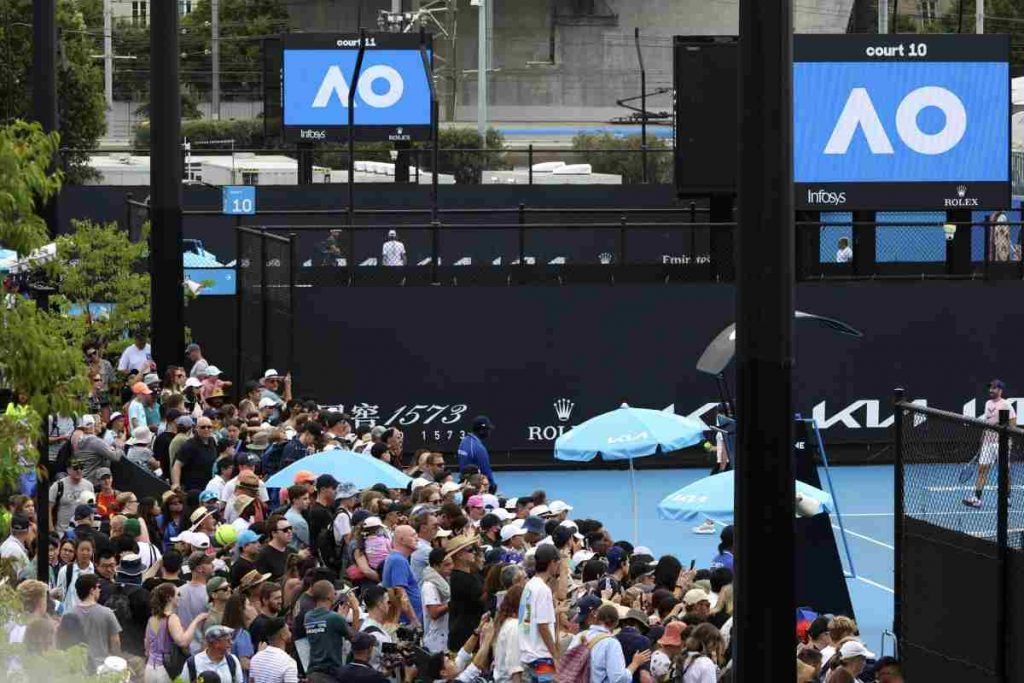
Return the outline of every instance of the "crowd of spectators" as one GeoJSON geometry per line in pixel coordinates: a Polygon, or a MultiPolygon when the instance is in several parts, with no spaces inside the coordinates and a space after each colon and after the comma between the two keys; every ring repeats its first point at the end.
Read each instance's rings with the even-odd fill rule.
{"type": "MultiPolygon", "coordinates": [[[[191,344],[185,365],[158,374],[141,336],[113,366],[93,346],[84,350],[95,387],[89,398],[90,413],[76,418],[51,417],[50,510],[37,510],[27,495],[10,496],[1,520],[3,566],[14,579],[22,610],[3,629],[4,638],[35,653],[84,646],[90,671],[117,672],[126,680],[243,683],[448,681],[638,683],[714,683],[732,680],[733,570],[732,527],[723,528],[717,555],[688,570],[673,556],[615,538],[601,520],[573,516],[574,506],[543,491],[513,496],[499,490],[485,450],[490,420],[477,418],[456,459],[428,450],[408,452],[398,427],[355,425],[348,416],[293,397],[291,378],[272,369],[242,387],[238,402],[228,401],[230,382],[191,344]],[[356,451],[407,473],[410,483],[398,489],[379,484],[363,488],[330,474],[298,469],[286,488],[267,487],[269,477],[313,453],[356,451]],[[170,488],[159,497],[138,496],[113,475],[121,459],[164,480],[170,488]],[[51,537],[36,539],[38,515],[49,515],[51,537]],[[37,581],[37,562],[48,562],[48,582],[37,581]]],[[[902,680],[897,661],[871,654],[849,617],[821,615],[794,631],[798,681],[897,683],[902,680]]]]}

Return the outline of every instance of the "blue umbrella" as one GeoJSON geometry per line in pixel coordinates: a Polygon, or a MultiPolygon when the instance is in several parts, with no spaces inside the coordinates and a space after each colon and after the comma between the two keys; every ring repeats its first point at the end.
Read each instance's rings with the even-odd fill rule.
{"type": "Polygon", "coordinates": [[[397,489],[406,488],[412,479],[390,464],[366,454],[337,450],[331,450],[304,457],[273,475],[266,482],[267,488],[284,488],[292,485],[296,474],[300,471],[308,471],[318,476],[322,474],[331,474],[341,482],[350,482],[360,489],[368,488],[378,483],[384,483],[388,488],[397,489]]]}
{"type": "Polygon", "coordinates": [[[579,461],[589,461],[600,455],[605,460],[629,460],[630,478],[633,502],[634,543],[637,539],[637,506],[633,464],[633,459],[677,450],[700,443],[709,427],[701,420],[662,411],[631,407],[623,403],[619,408],[588,420],[558,437],[555,443],[555,458],[560,460],[579,461]]]}
{"type": "MultiPolygon", "coordinates": [[[[732,523],[734,511],[734,472],[728,471],[703,478],[669,495],[660,502],[657,509],[660,517],[672,520],[692,520],[698,518],[710,519],[724,523],[732,523]]],[[[799,481],[796,481],[796,494],[820,502],[824,511],[830,511],[833,504],[832,497],[826,492],[799,481]]]]}

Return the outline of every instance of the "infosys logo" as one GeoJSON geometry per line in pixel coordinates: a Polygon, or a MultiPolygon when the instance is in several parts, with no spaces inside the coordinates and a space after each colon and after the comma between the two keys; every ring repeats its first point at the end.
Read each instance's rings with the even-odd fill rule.
{"type": "Polygon", "coordinates": [[[808,204],[838,206],[846,203],[846,192],[835,192],[822,189],[817,190],[807,190],[807,200],[808,204]]]}
{"type": "Polygon", "coordinates": [[[326,131],[322,130],[308,129],[300,129],[300,139],[307,140],[316,140],[321,141],[326,139],[326,131]]]}

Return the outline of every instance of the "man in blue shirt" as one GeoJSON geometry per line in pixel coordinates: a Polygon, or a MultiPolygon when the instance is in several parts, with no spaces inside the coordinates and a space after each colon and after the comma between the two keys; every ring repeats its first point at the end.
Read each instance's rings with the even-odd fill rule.
{"type": "Polygon", "coordinates": [[[490,462],[489,455],[484,442],[489,436],[494,427],[489,418],[485,416],[479,416],[473,419],[470,433],[463,438],[459,445],[457,453],[458,462],[460,473],[469,465],[475,465],[481,473],[485,475],[490,483],[490,493],[496,492],[497,488],[490,462]]]}
{"type": "Polygon", "coordinates": [[[402,622],[418,627],[421,623],[423,610],[420,589],[410,564],[409,559],[417,547],[417,532],[409,525],[400,525],[394,529],[391,554],[385,560],[382,576],[382,585],[387,588],[400,588],[407,599],[402,604],[402,622]]]}
{"type": "Polygon", "coordinates": [[[631,662],[626,666],[622,644],[611,635],[619,623],[617,607],[611,604],[606,604],[597,609],[595,623],[586,631],[575,636],[566,651],[585,643],[591,646],[590,659],[590,683],[631,683],[635,672],[651,659],[651,650],[637,651],[631,658],[631,662]]]}

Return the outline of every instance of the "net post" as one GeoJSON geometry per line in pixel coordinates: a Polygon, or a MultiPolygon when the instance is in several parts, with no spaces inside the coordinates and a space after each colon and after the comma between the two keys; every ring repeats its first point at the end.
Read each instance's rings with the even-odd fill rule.
{"type": "Polygon", "coordinates": [[[897,643],[902,642],[902,605],[903,585],[902,555],[904,528],[904,495],[905,491],[904,478],[904,432],[903,428],[905,392],[902,387],[896,387],[893,394],[894,424],[893,429],[894,456],[895,460],[894,471],[894,595],[893,630],[897,643]]]}
{"type": "Polygon", "coordinates": [[[996,643],[996,664],[997,680],[1005,682],[1010,680],[1007,656],[1009,649],[1007,645],[1008,632],[1008,612],[1006,602],[1009,578],[1008,553],[1008,515],[1010,488],[1009,453],[1010,449],[1009,410],[1005,409],[999,411],[997,506],[997,544],[999,579],[995,631],[998,635],[996,643]]]}

